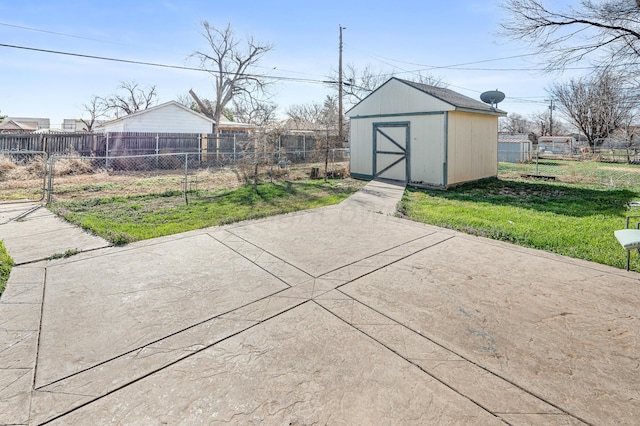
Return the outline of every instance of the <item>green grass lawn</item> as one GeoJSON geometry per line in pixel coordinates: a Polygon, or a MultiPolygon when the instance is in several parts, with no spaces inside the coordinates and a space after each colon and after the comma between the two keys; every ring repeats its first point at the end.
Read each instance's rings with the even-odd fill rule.
{"type": "Polygon", "coordinates": [[[189,203],[185,206],[183,193],[176,191],[154,194],[122,197],[94,198],[83,200],[53,202],[48,208],[70,222],[102,237],[115,244],[121,244],[249,219],[257,218],[339,203],[361,187],[365,183],[349,179],[331,181],[305,180],[290,182],[260,184],[255,191],[251,185],[229,190],[224,190],[204,196],[189,196],[189,203]]]}
{"type": "MultiPolygon", "coordinates": [[[[614,230],[624,228],[626,215],[631,213],[628,203],[633,200],[640,200],[640,192],[636,189],[611,189],[546,182],[488,179],[482,181],[458,186],[447,191],[408,189],[401,203],[400,211],[414,220],[481,236],[622,268],[626,266],[626,254],[612,234],[614,230]]],[[[640,271],[640,262],[632,254],[632,266],[640,271]]]]}
{"type": "Polygon", "coordinates": [[[526,163],[515,163],[499,162],[499,175],[509,174],[514,175],[524,174],[552,176],[563,182],[582,184],[592,184],[610,187],[640,187],[640,166],[623,163],[604,163],[593,161],[577,161],[546,159],[541,159],[526,163]]]}
{"type": "Polygon", "coordinates": [[[6,250],[1,240],[0,243],[0,294],[2,294],[5,288],[6,284],[8,280],[12,265],[13,265],[13,261],[6,251],[6,250]]]}

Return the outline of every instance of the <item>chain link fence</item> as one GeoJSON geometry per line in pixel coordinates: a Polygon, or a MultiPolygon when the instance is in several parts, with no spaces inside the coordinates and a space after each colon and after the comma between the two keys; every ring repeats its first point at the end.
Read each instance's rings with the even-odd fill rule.
{"type": "Polygon", "coordinates": [[[293,179],[314,177],[322,179],[325,175],[325,159],[327,177],[345,177],[348,173],[349,152],[343,148],[330,150],[261,152],[220,152],[213,155],[204,155],[200,153],[181,153],[111,157],[51,156],[48,162],[49,172],[46,176],[47,203],[63,200],[77,200],[121,196],[160,194],[187,202],[192,199],[214,196],[224,190],[252,182],[271,182],[284,179],[293,179]]]}
{"type": "Polygon", "coordinates": [[[542,153],[535,151],[527,155],[515,153],[511,151],[498,151],[499,158],[498,171],[499,176],[505,178],[524,178],[554,180],[567,183],[576,183],[609,187],[640,187],[640,166],[632,159],[628,160],[626,154],[614,155],[617,153],[603,152],[595,154],[591,153],[568,155],[562,155],[542,153]]]}
{"type": "Polygon", "coordinates": [[[46,152],[40,151],[20,150],[22,151],[0,151],[0,201],[9,201],[13,202],[28,201],[42,201],[45,197],[47,189],[46,184],[48,156],[46,152]]]}

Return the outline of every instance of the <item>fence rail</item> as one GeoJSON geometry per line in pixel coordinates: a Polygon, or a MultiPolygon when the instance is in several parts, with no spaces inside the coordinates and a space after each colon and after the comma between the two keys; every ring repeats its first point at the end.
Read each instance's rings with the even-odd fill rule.
{"type": "MultiPolygon", "coordinates": [[[[282,134],[277,136],[260,133],[252,134],[242,133],[226,134],[217,136],[213,134],[183,133],[131,132],[86,133],[0,134],[0,151],[41,151],[51,155],[72,155],[102,157],[172,153],[196,152],[205,155],[232,155],[242,152],[253,152],[266,144],[264,140],[269,139],[269,144],[279,151],[296,151],[305,152],[319,150],[325,146],[329,136],[320,132],[305,134],[282,134]]],[[[331,141],[332,148],[336,142],[331,141]]]]}

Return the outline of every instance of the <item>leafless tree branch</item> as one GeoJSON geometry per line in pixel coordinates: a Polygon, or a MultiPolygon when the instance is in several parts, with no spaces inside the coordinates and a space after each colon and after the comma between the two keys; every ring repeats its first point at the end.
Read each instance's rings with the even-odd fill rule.
{"type": "Polygon", "coordinates": [[[564,69],[567,65],[579,62],[586,58],[593,59],[597,65],[607,66],[631,63],[637,69],[640,46],[640,0],[605,0],[601,1],[581,0],[578,7],[570,7],[563,11],[552,10],[544,5],[548,2],[540,0],[505,0],[502,5],[511,18],[502,25],[503,30],[501,34],[509,38],[527,43],[546,65],[548,70],[564,69]]]}
{"type": "MultiPolygon", "coordinates": [[[[243,43],[237,39],[230,23],[224,28],[217,28],[211,25],[206,21],[202,21],[203,30],[202,34],[211,49],[207,51],[197,51],[190,56],[199,59],[201,68],[208,70],[214,78],[215,100],[211,106],[212,111],[211,118],[218,123],[224,109],[235,96],[241,93],[251,93],[255,98],[259,93],[263,93],[268,83],[266,79],[259,75],[250,72],[253,67],[261,60],[264,54],[272,50],[273,46],[269,44],[256,42],[251,36],[243,43]]],[[[191,90],[192,97],[195,94],[191,90]]],[[[203,108],[203,114],[207,109],[203,108]]]]}

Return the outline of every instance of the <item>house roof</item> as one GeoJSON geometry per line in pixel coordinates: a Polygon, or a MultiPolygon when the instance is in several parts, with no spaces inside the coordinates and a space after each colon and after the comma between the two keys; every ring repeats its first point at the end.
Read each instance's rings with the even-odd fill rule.
{"type": "MultiPolygon", "coordinates": [[[[175,106],[180,108],[185,111],[209,122],[215,124],[216,121],[175,101],[170,101],[165,103],[154,106],[116,119],[100,123],[96,128],[100,128],[109,125],[156,110],[168,107],[169,106],[175,106]]],[[[246,123],[233,122],[221,115],[219,127],[223,129],[237,129],[241,128],[243,129],[256,127],[246,123]]]]}
{"type": "Polygon", "coordinates": [[[552,141],[568,141],[572,139],[576,140],[575,139],[572,135],[569,135],[565,136],[540,136],[539,135],[538,140],[552,141]]]}
{"type": "Polygon", "coordinates": [[[531,142],[529,138],[525,135],[499,135],[498,138],[498,142],[501,143],[507,142],[510,143],[518,143],[531,142]]]}
{"type": "Polygon", "coordinates": [[[506,112],[492,107],[489,105],[466,96],[447,88],[433,86],[392,77],[395,79],[410,86],[415,88],[420,91],[430,95],[457,108],[475,110],[485,112],[490,112],[502,114],[506,114],[506,112]]]}
{"type": "Polygon", "coordinates": [[[12,119],[8,119],[0,122],[0,130],[8,130],[25,131],[32,132],[38,129],[38,122],[24,122],[16,121],[12,119]]]}
{"type": "Polygon", "coordinates": [[[185,111],[195,115],[202,119],[209,121],[210,123],[215,124],[214,120],[187,107],[175,101],[170,101],[165,103],[161,104],[123,116],[103,123],[98,126],[98,128],[122,121],[124,121],[153,111],[165,108],[169,106],[177,106],[185,111]]]}

